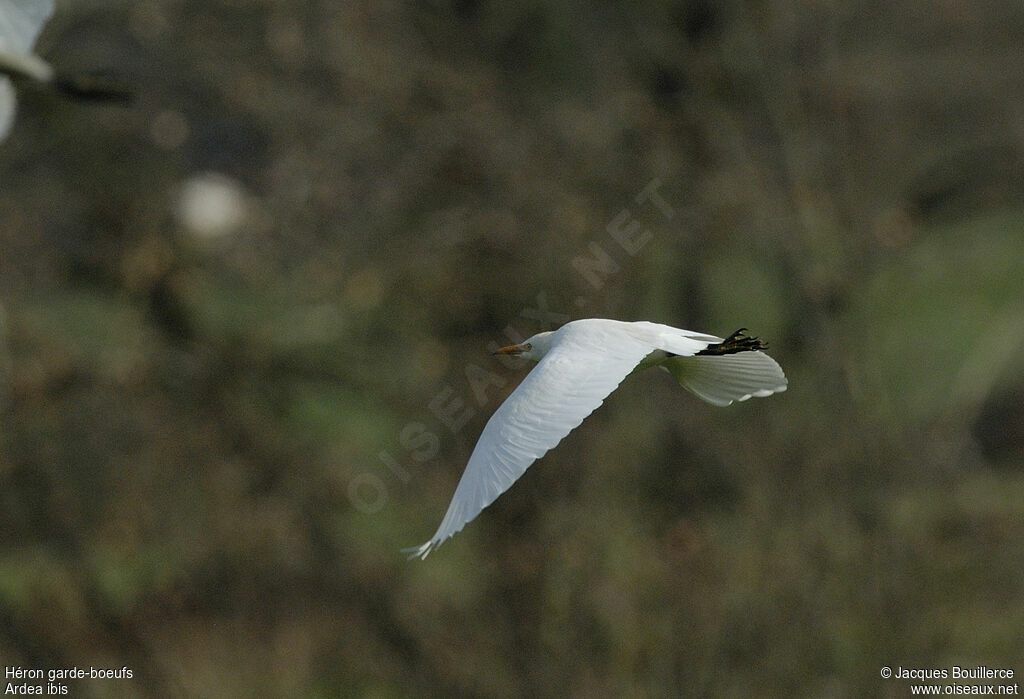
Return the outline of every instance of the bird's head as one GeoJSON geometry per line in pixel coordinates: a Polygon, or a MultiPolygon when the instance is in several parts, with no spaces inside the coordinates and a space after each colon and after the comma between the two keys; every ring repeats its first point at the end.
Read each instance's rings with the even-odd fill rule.
{"type": "Polygon", "coordinates": [[[536,334],[522,343],[503,347],[495,351],[493,354],[500,354],[520,357],[534,361],[538,361],[544,357],[550,349],[553,338],[553,331],[547,331],[536,334]]]}

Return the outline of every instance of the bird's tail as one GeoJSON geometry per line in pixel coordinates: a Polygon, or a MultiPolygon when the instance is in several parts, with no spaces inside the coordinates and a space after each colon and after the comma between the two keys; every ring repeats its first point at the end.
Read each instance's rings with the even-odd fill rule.
{"type": "Polygon", "coordinates": [[[743,401],[753,397],[763,397],[786,390],[788,382],[781,368],[772,358],[760,351],[754,350],[723,354],[702,354],[687,357],[681,356],[670,357],[662,364],[682,386],[707,402],[719,406],[725,406],[735,401],[743,401]]]}

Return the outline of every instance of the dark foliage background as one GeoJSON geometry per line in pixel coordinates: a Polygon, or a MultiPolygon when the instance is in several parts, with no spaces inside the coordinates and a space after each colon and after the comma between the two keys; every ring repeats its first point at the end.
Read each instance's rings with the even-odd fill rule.
{"type": "Polygon", "coordinates": [[[6,667],[130,666],[134,679],[72,683],[86,696],[396,696],[414,694],[501,696],[907,696],[909,682],[879,678],[880,667],[1006,667],[1024,673],[1024,235],[1024,5],[1006,1],[851,2],[373,3],[115,0],[60,5],[36,48],[62,70],[109,71],[135,91],[131,107],[71,104],[42,92],[22,92],[16,126],[0,148],[0,657],[6,667]],[[488,345],[574,317],[642,318],[722,335],[744,325],[767,340],[792,381],[788,393],[719,410],[699,402],[659,372],[636,376],[493,506],[425,562],[407,562],[397,550],[424,541],[435,529],[485,419],[526,370],[497,364],[488,345]],[[607,231],[633,222],[643,243],[630,255],[607,231]],[[652,182],[670,210],[636,198],[652,182]],[[604,255],[605,269],[587,278],[579,264],[604,255]]]}

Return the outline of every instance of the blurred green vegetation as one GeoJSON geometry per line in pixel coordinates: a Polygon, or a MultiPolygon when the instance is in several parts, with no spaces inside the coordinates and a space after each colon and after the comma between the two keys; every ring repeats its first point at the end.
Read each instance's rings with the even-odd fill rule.
{"type": "Polygon", "coordinates": [[[90,696],[555,696],[906,696],[907,681],[879,679],[880,667],[1006,667],[1024,673],[1024,188],[1024,7],[1012,2],[643,2],[630,4],[437,2],[417,4],[116,0],[59,5],[37,48],[59,68],[114,71],[135,86],[131,107],[71,104],[42,93],[21,94],[17,123],[0,150],[0,654],[5,667],[131,666],[133,680],[74,681],[72,694],[90,696]],[[408,562],[397,552],[434,532],[484,421],[525,372],[497,364],[487,344],[543,330],[542,312],[648,320],[724,335],[741,326],[766,339],[791,380],[788,393],[719,410],[699,402],[659,373],[635,376],[479,518],[424,562],[408,562]],[[238,183],[243,222],[203,232],[182,215],[184,183],[211,171],[238,183]],[[631,256],[606,231],[624,209],[651,237],[631,256]],[[596,246],[617,264],[594,288],[572,265],[596,246]],[[452,432],[432,408],[460,399],[473,416],[452,432]],[[505,380],[478,400],[465,373],[472,364],[505,380]],[[656,178],[673,215],[635,197],[656,178]]]}

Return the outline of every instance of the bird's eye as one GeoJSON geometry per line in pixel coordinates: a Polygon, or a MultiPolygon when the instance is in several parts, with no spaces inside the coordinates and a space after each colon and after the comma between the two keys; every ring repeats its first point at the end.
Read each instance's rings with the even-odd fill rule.
{"type": "Polygon", "coordinates": [[[532,350],[532,344],[530,343],[524,343],[523,346],[523,350],[527,352],[532,350]]]}

